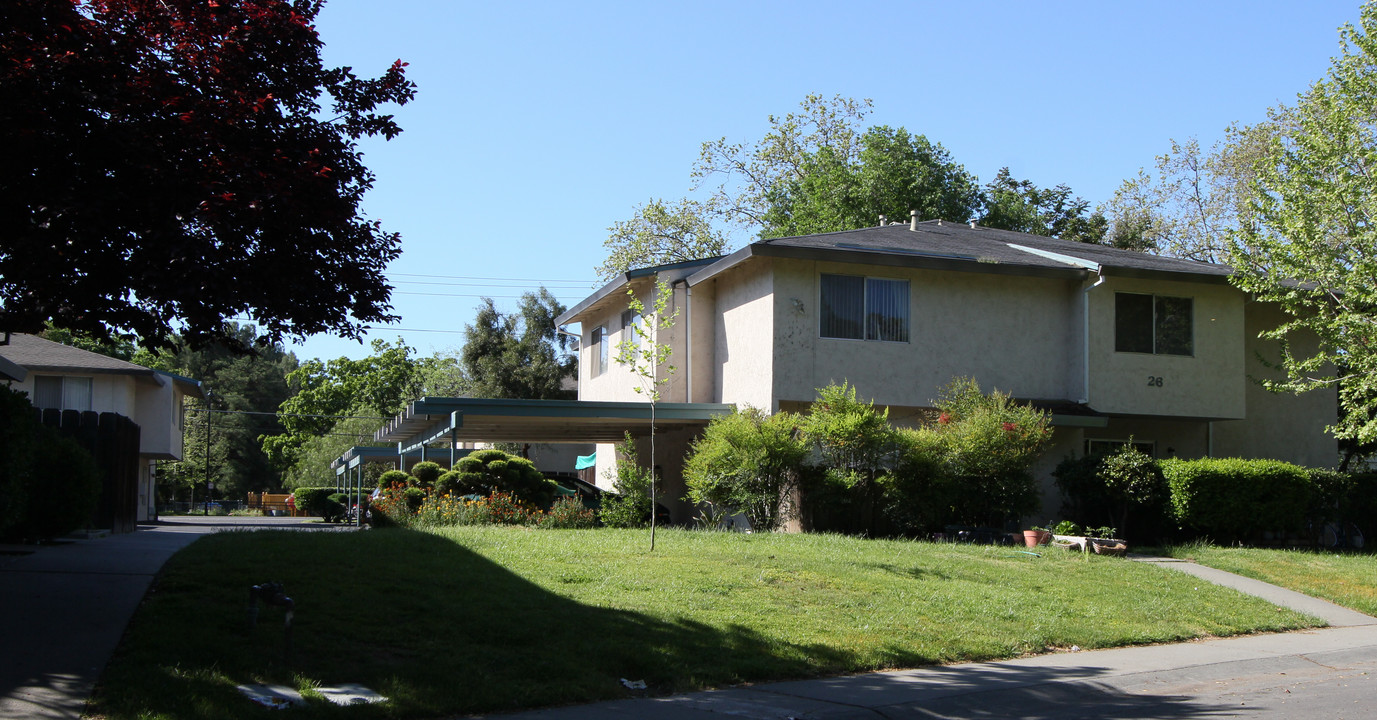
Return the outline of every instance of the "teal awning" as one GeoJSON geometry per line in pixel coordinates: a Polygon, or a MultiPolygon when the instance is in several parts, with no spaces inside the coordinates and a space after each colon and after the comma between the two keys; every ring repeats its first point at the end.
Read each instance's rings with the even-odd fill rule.
{"type": "Polygon", "coordinates": [[[593,467],[596,465],[596,453],[584,456],[578,456],[575,466],[575,470],[581,470],[593,467]]]}

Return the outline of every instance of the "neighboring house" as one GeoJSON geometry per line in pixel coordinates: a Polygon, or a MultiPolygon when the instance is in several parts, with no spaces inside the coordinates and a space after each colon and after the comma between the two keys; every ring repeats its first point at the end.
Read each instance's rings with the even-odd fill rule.
{"type": "MultiPolygon", "coordinates": [[[[1277,375],[1258,358],[1279,358],[1278,346],[1257,336],[1284,321],[1280,307],[1255,301],[1229,284],[1227,267],[964,224],[917,221],[850,231],[759,241],[725,257],[631,271],[603,287],[557,319],[557,325],[581,324],[579,400],[637,400],[635,375],[615,362],[618,343],[631,337],[628,289],[650,307],[657,279],[672,286],[675,324],[654,338],[673,347],[669,382],[661,390],[665,402],[730,403],[774,411],[807,409],[819,387],[847,380],[899,423],[917,422],[945,384],[960,375],[976,379],[985,391],[997,389],[1053,412],[1054,445],[1035,469],[1044,484],[1044,511],[1056,511],[1058,497],[1049,474],[1061,458],[1132,440],[1157,457],[1274,457],[1309,466],[1331,467],[1337,462],[1337,443],[1323,428],[1334,421],[1338,401],[1334,390],[1295,395],[1269,393],[1251,379],[1277,375]]],[[[678,463],[692,436],[666,436],[657,455],[671,497],[684,494],[678,463]]],[[[598,446],[599,482],[604,484],[613,460],[609,445],[598,446]]],[[[688,509],[681,505],[675,519],[684,520],[688,509]]]]}
{"type": "Polygon", "coordinates": [[[41,409],[72,410],[81,412],[114,413],[128,418],[139,426],[139,446],[137,476],[137,520],[147,520],[155,516],[154,462],[158,460],[181,460],[183,456],[184,397],[205,398],[198,381],[25,334],[10,334],[8,344],[0,344],[0,372],[9,364],[23,370],[19,373],[5,372],[3,378],[11,388],[27,393],[34,406],[41,409]]]}

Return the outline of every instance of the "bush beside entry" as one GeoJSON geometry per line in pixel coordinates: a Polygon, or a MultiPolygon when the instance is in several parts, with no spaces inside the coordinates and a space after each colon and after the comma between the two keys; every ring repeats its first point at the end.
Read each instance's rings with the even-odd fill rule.
{"type": "Polygon", "coordinates": [[[337,492],[336,488],[330,487],[303,487],[294,489],[294,494],[297,508],[304,513],[320,517],[327,522],[337,522],[343,519],[346,513],[346,506],[338,500],[332,498],[337,492]]]}

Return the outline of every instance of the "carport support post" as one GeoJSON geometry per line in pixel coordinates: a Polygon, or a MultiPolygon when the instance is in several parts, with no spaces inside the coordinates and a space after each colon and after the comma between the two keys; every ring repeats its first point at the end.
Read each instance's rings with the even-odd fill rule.
{"type": "Polygon", "coordinates": [[[457,460],[457,430],[460,420],[460,413],[457,411],[451,411],[450,416],[449,443],[449,454],[450,456],[449,469],[454,471],[457,460]]]}

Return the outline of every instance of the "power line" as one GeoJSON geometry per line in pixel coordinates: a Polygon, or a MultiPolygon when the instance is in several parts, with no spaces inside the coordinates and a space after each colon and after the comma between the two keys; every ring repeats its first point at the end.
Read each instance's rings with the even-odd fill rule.
{"type": "Polygon", "coordinates": [[[471,276],[458,276],[391,272],[387,275],[399,277],[418,277],[463,280],[485,280],[515,282],[554,283],[578,283],[591,284],[591,280],[559,280],[524,278],[514,278],[471,276]]]}
{"type": "MultiPolygon", "coordinates": [[[[520,299],[525,296],[519,295],[474,294],[436,293],[431,293],[415,291],[407,291],[397,290],[392,293],[398,295],[412,295],[421,296],[444,297],[486,298],[501,299],[520,299]]],[[[556,298],[562,297],[556,294],[556,298]]]]}
{"type": "MultiPolygon", "coordinates": [[[[455,286],[460,287],[484,287],[507,288],[529,288],[530,286],[526,284],[504,283],[451,282],[412,280],[393,280],[392,282],[399,284],[420,285],[455,286]]],[[[557,287],[553,290],[559,291],[568,290],[568,291],[579,290],[579,288],[570,287],[566,288],[557,287]]],[[[548,291],[552,288],[545,287],[548,291]]]]}

